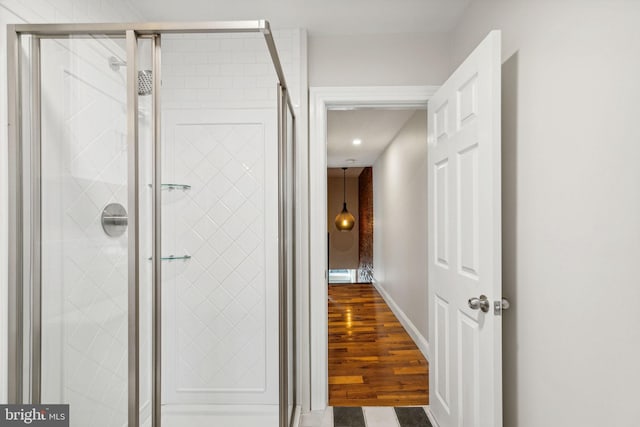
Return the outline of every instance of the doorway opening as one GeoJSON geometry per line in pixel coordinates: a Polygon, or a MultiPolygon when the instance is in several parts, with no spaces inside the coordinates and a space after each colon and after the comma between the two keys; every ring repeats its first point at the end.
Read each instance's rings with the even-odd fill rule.
{"type": "Polygon", "coordinates": [[[412,406],[428,404],[428,365],[427,358],[407,330],[417,330],[421,337],[427,336],[426,236],[427,154],[426,108],[404,107],[329,109],[327,113],[327,184],[328,310],[328,402],[330,406],[412,406]]]}
{"type": "MultiPolygon", "coordinates": [[[[310,310],[309,315],[311,338],[309,347],[311,384],[311,410],[324,410],[329,402],[329,382],[328,368],[329,360],[328,323],[328,302],[327,268],[328,262],[326,226],[328,222],[327,204],[327,172],[328,162],[326,141],[328,141],[327,123],[329,114],[333,111],[348,111],[358,109],[425,109],[430,98],[438,87],[414,87],[310,88],[310,140],[319,142],[310,146],[310,238],[310,310]]],[[[404,327],[423,353],[428,356],[428,344],[424,337],[421,341],[416,327],[404,327]]],[[[372,166],[376,156],[367,164],[352,164],[348,166],[372,166]]],[[[376,179],[375,169],[372,178],[376,179]]],[[[375,223],[380,218],[373,218],[375,223]]],[[[376,268],[374,260],[374,272],[376,268]]]]}

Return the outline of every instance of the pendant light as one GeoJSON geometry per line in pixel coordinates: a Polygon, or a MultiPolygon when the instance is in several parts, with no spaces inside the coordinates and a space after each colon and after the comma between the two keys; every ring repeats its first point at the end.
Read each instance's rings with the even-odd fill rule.
{"type": "Polygon", "coordinates": [[[355,224],[355,217],[347,210],[346,197],[346,168],[342,168],[343,170],[343,208],[341,212],[336,216],[335,220],[335,224],[338,230],[343,231],[351,231],[355,224]]]}

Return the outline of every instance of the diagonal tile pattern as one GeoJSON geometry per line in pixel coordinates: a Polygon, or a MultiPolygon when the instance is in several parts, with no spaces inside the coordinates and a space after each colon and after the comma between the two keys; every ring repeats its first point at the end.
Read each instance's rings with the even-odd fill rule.
{"type": "Polygon", "coordinates": [[[264,229],[264,190],[263,186],[264,138],[263,126],[255,124],[196,124],[175,126],[175,139],[181,143],[175,161],[175,175],[192,185],[191,191],[186,192],[184,197],[165,209],[167,221],[176,223],[176,248],[193,256],[176,292],[177,302],[178,354],[177,369],[178,387],[184,389],[210,391],[214,390],[265,389],[265,309],[264,236],[260,231],[264,229]]]}

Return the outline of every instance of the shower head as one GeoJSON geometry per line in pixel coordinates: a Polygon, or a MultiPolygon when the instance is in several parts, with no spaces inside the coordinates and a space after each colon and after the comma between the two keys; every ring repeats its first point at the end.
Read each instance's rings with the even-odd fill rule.
{"type": "Polygon", "coordinates": [[[150,70],[142,70],[138,72],[138,95],[144,96],[149,95],[152,93],[153,82],[152,71],[150,70]]]}
{"type": "MultiPolygon", "coordinates": [[[[152,92],[153,83],[152,70],[139,70],[138,73],[138,95],[143,96],[150,95],[152,92]]],[[[126,62],[112,55],[109,59],[109,64],[110,68],[114,71],[119,71],[121,66],[125,66],[128,64],[126,62]]]]}

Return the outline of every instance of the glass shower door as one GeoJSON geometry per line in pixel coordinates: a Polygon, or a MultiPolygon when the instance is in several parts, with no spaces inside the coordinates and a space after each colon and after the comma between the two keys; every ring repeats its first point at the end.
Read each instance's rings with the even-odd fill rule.
{"type": "Polygon", "coordinates": [[[31,147],[40,147],[40,158],[33,154],[35,172],[40,174],[41,279],[33,295],[41,294],[41,362],[33,364],[41,371],[40,401],[44,403],[69,403],[71,408],[71,426],[122,426],[127,424],[128,344],[128,236],[126,218],[128,209],[126,68],[121,65],[126,57],[124,38],[93,36],[40,39],[40,66],[34,65],[33,72],[39,74],[40,84],[35,83],[32,110],[40,113],[40,128],[31,147]]]}
{"type": "Polygon", "coordinates": [[[31,354],[30,395],[33,402],[70,404],[72,426],[124,426],[132,423],[132,402],[138,406],[142,425],[149,425],[151,416],[152,291],[150,254],[152,201],[150,188],[152,168],[152,108],[144,72],[128,75],[131,52],[136,52],[139,68],[151,68],[151,39],[124,38],[94,34],[63,37],[31,37],[29,102],[25,111],[29,111],[30,141],[31,195],[32,205],[30,234],[33,242],[30,297],[24,309],[31,313],[29,326],[33,332],[29,350],[31,354]],[[131,375],[137,373],[138,400],[132,400],[131,375]],[[128,132],[131,117],[136,118],[137,138],[133,141],[128,132]],[[131,79],[138,96],[134,99],[127,85],[131,79]],[[132,370],[132,354],[136,356],[138,368],[132,370]],[[127,49],[127,39],[137,46],[133,50],[127,49]],[[131,208],[135,196],[137,209],[131,208]],[[134,212],[139,219],[132,223],[134,212]]]}

